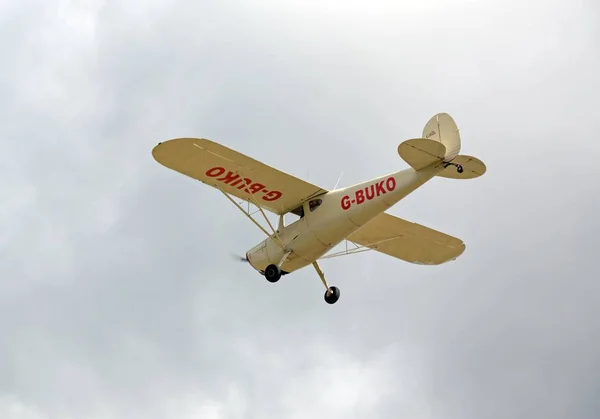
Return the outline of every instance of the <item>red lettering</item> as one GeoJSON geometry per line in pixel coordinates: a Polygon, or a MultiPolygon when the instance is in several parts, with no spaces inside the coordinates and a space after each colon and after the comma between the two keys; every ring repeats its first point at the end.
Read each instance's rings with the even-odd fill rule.
{"type": "Polygon", "coordinates": [[[265,186],[265,185],[259,183],[255,183],[248,187],[248,192],[252,194],[254,194],[262,190],[265,186]]]}
{"type": "Polygon", "coordinates": [[[229,171],[226,176],[216,179],[224,183],[228,184],[239,177],[239,175],[237,174],[232,173],[234,172],[229,171]]]}
{"type": "Polygon", "coordinates": [[[379,196],[386,193],[386,192],[383,187],[383,185],[384,181],[380,181],[375,185],[376,191],[376,195],[379,196]]]}
{"type": "MultiPolygon", "coordinates": [[[[246,186],[252,184],[252,180],[248,178],[243,178],[243,180],[246,184],[245,186],[243,183],[239,186],[238,187],[239,190],[243,189],[246,186]]],[[[245,190],[246,192],[250,192],[246,189],[245,190]]]]}
{"type": "Polygon", "coordinates": [[[375,196],[375,192],[374,185],[370,185],[370,187],[369,188],[365,188],[367,201],[368,200],[372,200],[375,196]]]}
{"type": "Polygon", "coordinates": [[[360,204],[365,201],[364,191],[361,189],[362,190],[358,190],[355,192],[356,202],[358,204],[360,204]]]}
{"type": "Polygon", "coordinates": [[[389,177],[386,182],[386,186],[389,192],[393,191],[395,189],[396,185],[396,181],[394,177],[389,177]]]}
{"type": "Polygon", "coordinates": [[[350,200],[349,196],[344,196],[341,200],[341,206],[343,210],[347,210],[349,209],[351,204],[350,205],[350,200]]]}
{"type": "Polygon", "coordinates": [[[236,176],[235,180],[236,179],[232,184],[231,182],[231,186],[234,186],[240,183],[243,179],[238,176],[240,175],[236,175],[236,176]]]}
{"type": "MultiPolygon", "coordinates": [[[[222,176],[216,179],[233,187],[237,187],[238,190],[243,190],[248,193],[255,194],[263,190],[266,185],[258,183],[254,183],[250,178],[243,178],[238,174],[228,170],[226,175],[222,175],[226,172],[226,169],[222,167],[213,167],[206,172],[205,174],[210,177],[222,176]]],[[[279,191],[270,191],[262,199],[270,202],[279,199],[283,194],[279,191]]]]}
{"type": "Polygon", "coordinates": [[[262,199],[269,202],[274,201],[278,199],[282,196],[282,193],[279,191],[270,191],[265,196],[264,195],[262,199]]]}
{"type": "Polygon", "coordinates": [[[214,177],[222,175],[225,171],[225,168],[221,167],[214,167],[205,172],[206,175],[210,177],[214,177]]]}

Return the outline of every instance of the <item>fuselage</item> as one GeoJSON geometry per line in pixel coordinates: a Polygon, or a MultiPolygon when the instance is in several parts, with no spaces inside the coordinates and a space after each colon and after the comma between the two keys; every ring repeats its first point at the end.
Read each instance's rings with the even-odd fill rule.
{"type": "Polygon", "coordinates": [[[289,273],[311,264],[372,219],[382,213],[428,181],[444,168],[433,168],[416,171],[410,168],[347,187],[335,190],[314,198],[304,204],[304,216],[291,224],[279,229],[277,235],[284,245],[284,249],[275,241],[274,236],[269,237],[248,251],[246,257],[249,263],[259,272],[263,272],[268,265],[280,263],[286,253],[291,252],[281,267],[282,273],[289,273]]]}

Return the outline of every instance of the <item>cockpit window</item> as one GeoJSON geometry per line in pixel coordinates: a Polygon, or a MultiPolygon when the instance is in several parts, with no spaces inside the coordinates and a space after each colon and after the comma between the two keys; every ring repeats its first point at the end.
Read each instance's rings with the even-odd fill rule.
{"type": "MultiPolygon", "coordinates": [[[[309,206],[310,212],[312,212],[322,204],[322,199],[317,199],[310,200],[309,202],[309,206]]],[[[303,204],[290,212],[302,218],[305,216],[304,209],[304,205],[303,204]]]]}

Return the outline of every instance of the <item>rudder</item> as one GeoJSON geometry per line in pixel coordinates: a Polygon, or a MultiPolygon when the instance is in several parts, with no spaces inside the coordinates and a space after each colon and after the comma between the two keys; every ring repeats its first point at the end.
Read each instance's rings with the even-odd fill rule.
{"type": "Polygon", "coordinates": [[[439,142],[445,146],[446,152],[443,158],[447,161],[454,159],[460,153],[461,147],[461,141],[458,126],[452,117],[446,113],[439,113],[430,118],[423,130],[423,138],[429,139],[434,141],[439,142]]]}

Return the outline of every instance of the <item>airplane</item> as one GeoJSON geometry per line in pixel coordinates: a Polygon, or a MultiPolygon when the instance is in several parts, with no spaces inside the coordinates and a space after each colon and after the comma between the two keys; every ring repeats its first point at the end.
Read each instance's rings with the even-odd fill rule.
{"type": "Polygon", "coordinates": [[[438,113],[429,119],[423,130],[422,137],[405,140],[397,148],[399,155],[410,167],[346,187],[327,190],[276,169],[220,144],[203,138],[177,138],[160,143],[152,149],[153,159],[166,167],[215,188],[221,192],[268,237],[246,252],[244,260],[270,282],[275,283],[283,276],[308,266],[313,266],[326,289],[324,297],[326,303],[334,305],[340,298],[340,288],[328,285],[318,260],[374,250],[410,263],[424,265],[438,265],[454,260],[464,252],[466,247],[462,240],[432,229],[386,213],[388,209],[435,177],[454,179],[472,179],[482,176],[486,171],[485,163],[474,157],[460,154],[461,142],[459,130],[453,118],[447,113],[438,113]],[[268,225],[269,231],[252,216],[260,211],[268,225]],[[336,253],[326,254],[341,242],[346,241],[346,249],[336,253]],[[278,215],[278,227],[274,227],[264,211],[278,215]],[[284,226],[284,216],[291,213],[299,218],[293,222],[284,226]],[[251,204],[259,210],[250,213],[251,204]],[[247,210],[235,198],[248,206],[247,210]],[[348,250],[348,242],[355,246],[348,250]]]}

